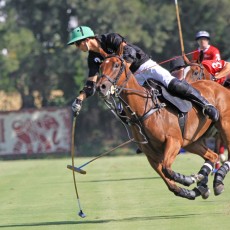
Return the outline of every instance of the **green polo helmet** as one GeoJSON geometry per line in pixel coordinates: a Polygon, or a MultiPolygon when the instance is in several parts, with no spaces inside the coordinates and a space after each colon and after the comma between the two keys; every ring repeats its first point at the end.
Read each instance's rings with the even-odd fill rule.
{"type": "Polygon", "coordinates": [[[80,26],[76,28],[70,33],[70,39],[68,43],[67,44],[67,45],[71,45],[75,43],[74,42],[90,37],[94,37],[95,35],[91,28],[90,28],[86,26],[80,26]]]}

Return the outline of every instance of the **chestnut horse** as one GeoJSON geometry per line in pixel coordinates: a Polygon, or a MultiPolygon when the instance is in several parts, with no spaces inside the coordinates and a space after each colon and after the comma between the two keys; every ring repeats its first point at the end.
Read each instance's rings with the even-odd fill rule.
{"type": "MultiPolygon", "coordinates": [[[[140,149],[145,153],[150,164],[157,173],[159,174],[166,184],[169,190],[177,196],[193,200],[199,195],[203,195],[199,188],[195,188],[191,190],[180,187],[176,184],[179,183],[189,186],[193,183],[191,178],[172,171],[172,165],[181,148],[201,156],[205,160],[214,163],[219,156],[203,144],[203,137],[212,124],[212,121],[204,116],[200,108],[195,105],[187,114],[184,132],[182,134],[178,120],[178,110],[168,103],[165,105],[158,96],[159,92],[140,86],[124,60],[119,55],[107,55],[103,53],[105,59],[100,68],[100,77],[97,83],[97,90],[102,98],[109,104],[108,100],[113,101],[117,98],[122,104],[125,112],[130,122],[130,126],[134,139],[140,149]]],[[[215,124],[221,133],[229,153],[230,147],[230,103],[227,103],[230,97],[230,92],[221,86],[211,81],[208,85],[206,81],[198,81],[192,84],[198,90],[220,111],[220,118],[215,124]]],[[[224,188],[223,180],[230,167],[230,162],[226,161],[215,175],[214,184],[214,194],[218,195],[223,192],[224,188]]]]}

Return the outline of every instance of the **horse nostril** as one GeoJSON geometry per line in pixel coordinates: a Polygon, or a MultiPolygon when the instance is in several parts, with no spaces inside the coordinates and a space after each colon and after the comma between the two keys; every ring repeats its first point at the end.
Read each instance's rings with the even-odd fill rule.
{"type": "Polygon", "coordinates": [[[102,84],[101,87],[101,89],[106,89],[106,85],[102,84]]]}

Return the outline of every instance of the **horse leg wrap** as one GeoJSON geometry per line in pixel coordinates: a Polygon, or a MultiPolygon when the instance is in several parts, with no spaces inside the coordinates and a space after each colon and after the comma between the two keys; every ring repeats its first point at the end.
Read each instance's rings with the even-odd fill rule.
{"type": "Polygon", "coordinates": [[[203,179],[199,182],[196,184],[199,186],[201,186],[205,188],[207,187],[208,180],[208,176],[212,170],[213,168],[213,163],[209,161],[206,161],[198,173],[198,175],[203,175],[203,179]]]}
{"type": "Polygon", "coordinates": [[[184,188],[180,188],[179,192],[177,191],[174,192],[175,195],[178,196],[189,199],[190,200],[195,200],[195,199],[197,195],[195,191],[193,190],[189,190],[184,188]]]}
{"type": "Polygon", "coordinates": [[[214,181],[213,180],[214,195],[216,195],[216,196],[221,194],[224,190],[224,185],[223,181],[230,168],[230,162],[228,161],[224,163],[215,174],[214,181]]]}
{"type": "Polygon", "coordinates": [[[224,163],[215,174],[214,181],[214,183],[213,181],[214,186],[219,184],[223,184],[223,181],[225,177],[229,170],[230,169],[228,164],[224,163]]]}
{"type": "Polygon", "coordinates": [[[166,168],[165,168],[162,170],[165,176],[169,179],[186,186],[189,186],[195,182],[193,178],[193,177],[190,176],[186,176],[179,173],[177,173],[171,170],[169,170],[166,168]]]}
{"type": "Polygon", "coordinates": [[[203,199],[207,199],[209,197],[210,193],[211,193],[209,188],[206,186],[207,187],[199,186],[193,189],[196,194],[196,197],[201,195],[203,199]]]}

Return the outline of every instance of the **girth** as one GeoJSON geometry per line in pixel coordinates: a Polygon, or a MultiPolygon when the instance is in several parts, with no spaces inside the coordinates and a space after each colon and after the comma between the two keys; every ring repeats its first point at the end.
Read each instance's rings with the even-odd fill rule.
{"type": "Polygon", "coordinates": [[[173,95],[170,93],[168,91],[165,87],[158,82],[155,81],[151,79],[149,79],[145,84],[144,86],[146,87],[150,87],[152,91],[152,89],[157,90],[159,91],[159,95],[157,95],[161,101],[164,100],[164,102],[169,103],[169,105],[174,107],[177,109],[178,113],[178,122],[183,136],[184,132],[184,129],[187,118],[187,114],[192,108],[192,103],[189,101],[173,95]]]}

